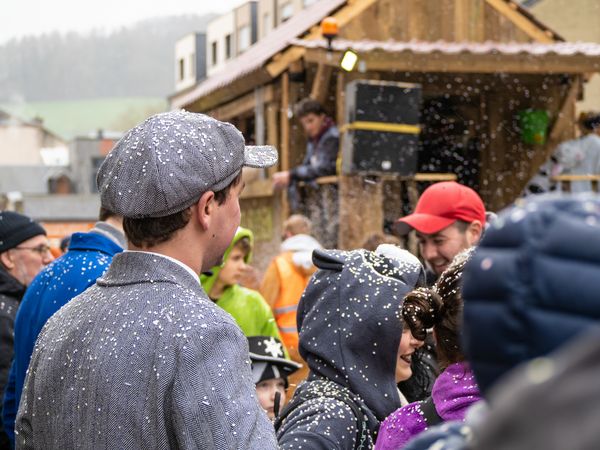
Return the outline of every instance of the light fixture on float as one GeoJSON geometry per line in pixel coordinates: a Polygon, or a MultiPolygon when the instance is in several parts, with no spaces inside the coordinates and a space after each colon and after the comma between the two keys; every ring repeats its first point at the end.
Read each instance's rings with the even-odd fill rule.
{"type": "Polygon", "coordinates": [[[354,69],[358,61],[358,55],[354,51],[349,49],[345,51],[341,60],[340,65],[342,69],[349,72],[354,69]]]}
{"type": "Polygon", "coordinates": [[[321,34],[327,39],[328,45],[328,51],[332,52],[332,43],[333,39],[337,37],[339,33],[339,28],[337,19],[333,17],[327,17],[322,20],[321,25],[321,34]]]}

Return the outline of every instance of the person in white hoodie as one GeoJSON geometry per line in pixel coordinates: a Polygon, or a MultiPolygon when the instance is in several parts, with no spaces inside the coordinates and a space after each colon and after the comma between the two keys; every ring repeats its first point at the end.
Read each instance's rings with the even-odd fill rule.
{"type": "MultiPolygon", "coordinates": [[[[581,114],[578,123],[581,134],[578,138],[566,141],[559,145],[551,156],[540,168],[536,174],[529,182],[522,195],[537,194],[553,191],[561,191],[561,186],[551,178],[557,175],[600,175],[600,112],[586,112],[581,114]]],[[[573,181],[570,187],[571,193],[590,192],[592,188],[590,181],[573,181]]]]}
{"type": "Polygon", "coordinates": [[[312,262],[312,251],[323,247],[311,234],[311,222],[307,217],[297,214],[293,214],[283,223],[283,241],[280,248],[281,252],[271,262],[266,271],[259,290],[272,309],[279,329],[282,340],[293,360],[304,365],[303,368],[290,377],[290,385],[293,387],[307,376],[307,367],[298,352],[298,331],[296,325],[296,312],[300,298],[311,276],[315,271],[315,267],[312,262]]]}

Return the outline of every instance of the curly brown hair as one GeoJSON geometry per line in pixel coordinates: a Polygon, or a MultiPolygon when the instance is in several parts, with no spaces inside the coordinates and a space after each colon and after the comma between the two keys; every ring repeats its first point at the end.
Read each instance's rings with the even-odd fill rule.
{"type": "Polygon", "coordinates": [[[402,307],[402,318],[411,331],[414,337],[420,340],[424,340],[429,329],[433,328],[437,344],[436,348],[441,371],[445,369],[448,365],[465,360],[461,344],[463,301],[461,287],[461,282],[463,270],[472,253],[471,249],[457,255],[432,288],[417,288],[406,295],[402,307]]]}

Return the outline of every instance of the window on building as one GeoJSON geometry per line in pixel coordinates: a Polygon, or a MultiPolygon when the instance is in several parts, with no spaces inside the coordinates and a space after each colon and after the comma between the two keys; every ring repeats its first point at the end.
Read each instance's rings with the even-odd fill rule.
{"type": "Polygon", "coordinates": [[[179,81],[182,81],[185,77],[185,70],[184,72],[185,67],[185,63],[183,58],[180,58],[178,62],[178,77],[179,81]]]}
{"type": "Polygon", "coordinates": [[[225,58],[228,59],[232,57],[232,36],[233,35],[229,34],[225,36],[225,58]]]}
{"type": "Polygon", "coordinates": [[[70,194],[75,193],[73,184],[70,178],[66,175],[63,174],[56,177],[53,177],[48,180],[48,192],[51,194],[70,194]]]}
{"type": "Polygon", "coordinates": [[[191,53],[189,57],[190,71],[189,69],[190,75],[193,78],[197,77],[196,76],[196,55],[195,53],[191,53]]]}
{"type": "Polygon", "coordinates": [[[98,190],[96,180],[96,175],[100,167],[104,161],[105,157],[101,156],[103,157],[92,157],[91,160],[91,192],[93,193],[98,192],[98,190]]]}
{"type": "Polygon", "coordinates": [[[282,23],[291,18],[294,12],[293,4],[290,2],[288,2],[281,6],[281,11],[280,15],[282,23]]]}
{"type": "Polygon", "coordinates": [[[212,60],[211,58],[212,64],[213,66],[217,64],[218,57],[217,50],[217,42],[215,41],[211,43],[212,56],[212,60]]]}
{"type": "Polygon", "coordinates": [[[245,50],[250,46],[251,42],[251,32],[250,27],[251,26],[247,25],[239,29],[238,40],[239,38],[238,45],[239,52],[241,52],[245,50]]]}

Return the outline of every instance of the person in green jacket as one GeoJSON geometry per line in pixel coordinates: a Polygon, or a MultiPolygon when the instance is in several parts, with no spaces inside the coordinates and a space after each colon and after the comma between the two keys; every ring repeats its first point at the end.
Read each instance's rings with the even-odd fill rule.
{"type": "Polygon", "coordinates": [[[232,242],[223,257],[224,264],[211,268],[212,276],[201,275],[201,282],[204,289],[212,300],[231,315],[246,336],[272,336],[281,340],[280,334],[271,309],[259,292],[240,286],[239,282],[251,258],[253,242],[253,235],[250,230],[239,227],[232,242]]]}

